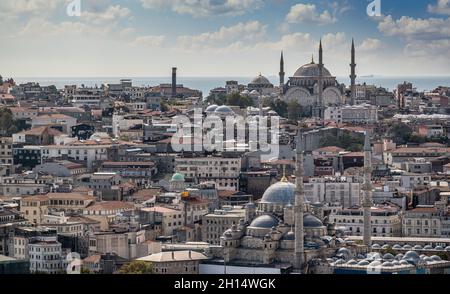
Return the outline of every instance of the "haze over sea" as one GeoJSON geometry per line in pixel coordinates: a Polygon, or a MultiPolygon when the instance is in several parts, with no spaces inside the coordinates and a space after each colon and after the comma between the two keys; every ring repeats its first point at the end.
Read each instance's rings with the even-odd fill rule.
{"type": "MultiPolygon", "coordinates": [[[[366,83],[370,85],[374,85],[384,87],[391,91],[396,89],[397,85],[406,81],[410,82],[420,91],[429,91],[441,86],[450,86],[450,76],[403,76],[392,77],[384,76],[370,76],[366,77],[359,77],[356,83],[366,83]]],[[[16,83],[37,82],[42,86],[54,85],[59,89],[63,89],[65,85],[85,85],[86,87],[99,86],[106,83],[119,83],[120,79],[129,78],[129,77],[107,77],[49,78],[42,77],[36,78],[24,77],[26,78],[15,78],[16,83]]],[[[202,90],[204,97],[208,96],[210,90],[217,87],[224,87],[227,80],[235,80],[242,84],[248,84],[253,79],[250,77],[184,77],[180,76],[177,83],[193,89],[202,90]]],[[[164,83],[171,83],[171,77],[131,77],[135,86],[155,86],[164,83]]],[[[267,77],[275,86],[279,84],[277,76],[269,76],[267,77]]],[[[348,77],[337,77],[338,81],[347,85],[350,83],[348,77]]]]}

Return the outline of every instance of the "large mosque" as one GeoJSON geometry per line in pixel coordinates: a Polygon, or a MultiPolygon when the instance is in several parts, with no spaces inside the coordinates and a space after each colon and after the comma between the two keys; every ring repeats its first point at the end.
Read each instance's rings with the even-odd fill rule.
{"type": "MultiPolygon", "coordinates": [[[[279,78],[280,80],[278,96],[286,102],[297,101],[302,108],[309,111],[314,117],[323,117],[324,109],[330,106],[338,106],[345,103],[345,85],[339,84],[337,80],[325,66],[323,60],[323,50],[322,43],[320,40],[319,49],[319,59],[317,64],[313,58],[311,62],[298,68],[292,77],[285,82],[284,57],[282,52],[281,54],[279,78]]],[[[268,79],[260,74],[248,85],[247,89],[243,94],[269,95],[273,95],[276,88],[270,83],[268,79]]],[[[351,72],[350,76],[351,82],[351,91],[350,104],[354,105],[356,75],[355,48],[354,43],[352,40],[351,53],[351,65],[350,63],[351,72]]]]}
{"type": "MultiPolygon", "coordinates": [[[[321,203],[310,204],[305,198],[304,186],[303,182],[304,172],[303,162],[304,158],[301,148],[297,147],[297,158],[296,163],[295,184],[289,182],[285,177],[279,182],[269,187],[265,192],[261,200],[256,203],[248,203],[245,208],[245,219],[225,232],[221,238],[221,249],[219,254],[227,264],[256,265],[277,265],[294,268],[303,273],[310,262],[315,259],[326,260],[344,249],[352,255],[356,255],[365,251],[372,245],[370,236],[371,226],[370,211],[365,209],[365,230],[368,234],[365,238],[365,246],[348,246],[342,233],[324,215],[321,203]]],[[[366,135],[365,146],[365,175],[366,183],[363,188],[362,201],[364,208],[371,206],[371,187],[370,183],[371,173],[370,165],[371,157],[371,149],[368,135],[366,135]]],[[[297,146],[301,146],[301,135],[298,136],[297,146]]]]}

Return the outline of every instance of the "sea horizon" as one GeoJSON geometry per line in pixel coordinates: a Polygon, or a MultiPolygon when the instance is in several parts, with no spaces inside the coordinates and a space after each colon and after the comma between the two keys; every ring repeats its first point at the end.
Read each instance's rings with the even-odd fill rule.
{"type": "MultiPolygon", "coordinates": [[[[84,85],[88,87],[98,86],[109,83],[117,83],[122,79],[132,79],[134,86],[155,86],[166,83],[171,83],[171,76],[153,77],[125,76],[119,77],[110,76],[112,77],[14,77],[16,83],[36,82],[43,86],[55,85],[59,89],[63,89],[65,85],[84,85]]],[[[395,89],[397,85],[406,81],[411,82],[418,91],[430,91],[440,86],[450,86],[450,75],[422,76],[409,75],[399,76],[367,75],[363,75],[357,78],[357,83],[361,84],[364,83],[383,87],[391,91],[395,89]]],[[[242,84],[247,84],[251,82],[254,77],[242,76],[216,76],[212,77],[192,76],[179,76],[177,83],[193,89],[200,90],[205,97],[209,94],[210,90],[219,87],[224,87],[227,80],[235,80],[242,84]]],[[[350,79],[345,76],[336,76],[337,82],[349,85],[350,79]]],[[[275,86],[278,85],[278,76],[266,76],[275,86]]]]}

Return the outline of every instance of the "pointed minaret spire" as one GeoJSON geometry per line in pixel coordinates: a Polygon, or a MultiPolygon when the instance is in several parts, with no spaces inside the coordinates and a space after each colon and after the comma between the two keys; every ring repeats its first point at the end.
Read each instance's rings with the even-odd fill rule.
{"type": "Polygon", "coordinates": [[[304,214],[304,198],[305,196],[303,179],[304,173],[303,158],[302,135],[299,129],[296,141],[296,152],[297,156],[296,161],[296,183],[295,204],[294,208],[295,230],[294,267],[298,269],[302,269],[305,261],[304,240],[304,224],[303,220],[304,214]]]}
{"type": "Polygon", "coordinates": [[[352,39],[351,56],[351,65],[350,63],[351,71],[350,77],[351,81],[351,95],[350,104],[353,105],[355,104],[356,94],[356,77],[357,79],[356,72],[356,57],[354,39],[352,39]]]}
{"type": "Polygon", "coordinates": [[[372,150],[370,140],[370,136],[367,131],[365,134],[364,155],[364,180],[362,190],[363,197],[362,201],[363,213],[364,224],[363,237],[363,243],[370,249],[372,245],[372,230],[371,219],[372,197],[372,150]]]}
{"type": "Polygon", "coordinates": [[[284,94],[285,77],[284,64],[284,55],[283,51],[281,51],[280,66],[279,79],[280,77],[280,86],[279,84],[280,90],[280,95],[283,96],[284,94]]]}
{"type": "Polygon", "coordinates": [[[323,60],[323,52],[322,41],[320,38],[319,49],[319,69],[318,86],[318,90],[319,102],[317,115],[322,121],[323,117],[324,110],[323,95],[323,66],[324,68],[323,60]]]}
{"type": "Polygon", "coordinates": [[[322,41],[320,38],[319,51],[319,65],[323,65],[323,52],[322,41]]]}

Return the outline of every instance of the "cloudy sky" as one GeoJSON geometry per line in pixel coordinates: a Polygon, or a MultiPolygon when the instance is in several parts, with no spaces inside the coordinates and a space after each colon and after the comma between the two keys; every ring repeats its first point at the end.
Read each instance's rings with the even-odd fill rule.
{"type": "Polygon", "coordinates": [[[323,39],[326,66],[334,75],[341,76],[348,75],[349,70],[351,38],[355,38],[359,75],[410,76],[437,75],[450,75],[450,0],[381,0],[381,16],[369,17],[365,8],[372,0],[296,1],[282,0],[81,0],[81,16],[68,16],[66,9],[71,0],[0,0],[0,73],[5,76],[22,77],[113,77],[117,76],[146,77],[169,76],[171,66],[177,66],[182,76],[254,76],[260,73],[269,76],[277,75],[280,51],[284,49],[287,75],[292,75],[296,68],[310,61],[313,53],[317,59],[317,46],[319,39],[323,39]]]}

